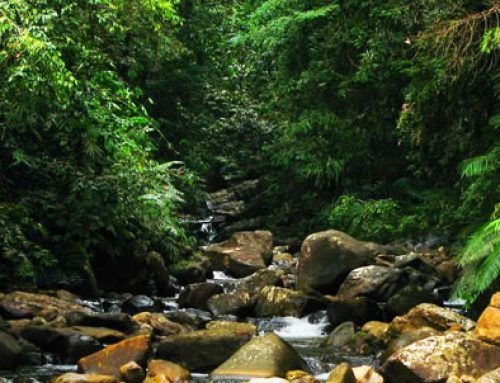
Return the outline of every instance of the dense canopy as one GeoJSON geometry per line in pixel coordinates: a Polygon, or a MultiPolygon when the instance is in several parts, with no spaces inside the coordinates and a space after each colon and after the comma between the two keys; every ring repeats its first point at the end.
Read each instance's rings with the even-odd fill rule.
{"type": "Polygon", "coordinates": [[[0,2],[0,286],[5,287],[50,286],[63,277],[80,279],[87,264],[110,258],[124,259],[155,250],[170,264],[194,253],[197,244],[185,223],[187,217],[204,215],[206,193],[258,178],[261,185],[252,208],[278,239],[303,238],[314,230],[337,228],[361,239],[387,243],[423,240],[430,235],[451,246],[465,272],[456,292],[471,301],[499,278],[500,272],[500,77],[498,61],[500,42],[500,4],[497,0],[483,1],[461,0],[376,1],[342,0],[10,0],[0,2]]]}

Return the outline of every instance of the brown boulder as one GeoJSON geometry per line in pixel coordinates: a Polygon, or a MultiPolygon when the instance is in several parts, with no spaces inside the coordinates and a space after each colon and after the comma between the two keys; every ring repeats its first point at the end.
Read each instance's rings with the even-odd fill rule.
{"type": "Polygon", "coordinates": [[[328,378],[327,383],[357,383],[356,378],[353,372],[351,364],[346,363],[341,363],[331,372],[328,378]]]}
{"type": "Polygon", "coordinates": [[[191,376],[189,371],[180,365],[168,361],[162,360],[151,360],[148,365],[148,370],[146,378],[143,383],[175,383],[188,382],[191,376]]]}
{"type": "Polygon", "coordinates": [[[126,383],[140,383],[144,381],[145,375],[143,368],[135,362],[131,361],[120,367],[119,370],[121,379],[126,383]]]}
{"type": "Polygon", "coordinates": [[[369,366],[361,366],[353,368],[353,372],[356,378],[357,383],[384,383],[384,380],[382,376],[373,370],[373,368],[369,366]]]}
{"type": "Polygon", "coordinates": [[[499,383],[500,381],[500,367],[483,375],[478,379],[476,383],[499,383]]]}
{"type": "Polygon", "coordinates": [[[125,340],[113,345],[109,346],[102,350],[78,360],[78,371],[82,373],[93,373],[98,374],[120,376],[120,367],[131,361],[141,364],[145,361],[150,350],[150,339],[146,336],[137,336],[125,340]]]}
{"type": "Polygon", "coordinates": [[[248,292],[237,292],[233,293],[226,293],[213,296],[209,299],[207,305],[210,311],[215,315],[228,315],[228,314],[241,316],[245,316],[251,314],[255,305],[256,299],[256,295],[248,292]]]}
{"type": "Polygon", "coordinates": [[[247,277],[238,280],[235,287],[237,291],[248,292],[259,292],[263,288],[267,286],[281,286],[283,283],[279,273],[273,270],[266,269],[262,269],[247,277]]]}
{"type": "Polygon", "coordinates": [[[490,371],[500,365],[500,348],[481,341],[467,334],[460,332],[451,332],[444,335],[430,337],[416,342],[402,349],[391,356],[383,365],[381,370],[388,383],[436,383],[445,381],[451,375],[461,376],[468,375],[477,378],[490,371]]]}
{"type": "Polygon", "coordinates": [[[308,297],[303,292],[272,286],[262,288],[257,297],[257,301],[255,309],[255,314],[259,317],[288,316],[292,316],[299,317],[303,314],[308,302],[308,297]]]}
{"type": "Polygon", "coordinates": [[[223,288],[219,284],[204,282],[206,283],[197,283],[186,286],[182,289],[179,295],[178,302],[180,307],[191,307],[203,310],[207,310],[207,302],[209,298],[217,294],[223,293],[223,288]]]}
{"type": "Polygon", "coordinates": [[[476,337],[483,340],[493,344],[500,345],[500,292],[497,292],[492,298],[489,306],[484,310],[479,319],[476,327],[474,333],[476,337]]]}
{"type": "Polygon", "coordinates": [[[454,310],[437,306],[438,305],[423,303],[411,309],[406,315],[394,318],[390,327],[392,331],[398,331],[402,332],[406,329],[410,328],[429,327],[439,331],[451,330],[457,330],[470,331],[476,326],[475,322],[459,314],[454,310]]]}
{"type": "Polygon", "coordinates": [[[248,336],[252,336],[256,335],[257,331],[257,327],[250,323],[241,322],[219,321],[212,321],[207,324],[206,328],[211,331],[219,333],[227,332],[231,334],[237,335],[248,336]]]}
{"type": "Polygon", "coordinates": [[[153,329],[155,334],[162,336],[176,335],[183,334],[190,331],[182,325],[178,323],[174,322],[170,320],[163,314],[157,313],[143,312],[133,316],[132,319],[142,325],[149,325],[153,329]]]}
{"type": "Polygon", "coordinates": [[[80,305],[58,298],[42,294],[36,294],[17,291],[6,295],[0,301],[0,314],[4,317],[10,319],[32,318],[38,316],[50,321],[54,319],[59,315],[64,315],[70,312],[75,311],[85,312],[89,310],[80,305]]]}
{"type": "Polygon", "coordinates": [[[315,290],[326,293],[335,293],[337,289],[347,274],[354,269],[374,263],[374,257],[378,254],[387,252],[387,248],[381,245],[369,242],[359,241],[342,232],[334,230],[329,230],[309,235],[303,242],[297,268],[297,288],[304,291],[315,290]]]}
{"type": "Polygon", "coordinates": [[[181,364],[186,368],[192,371],[198,371],[202,372],[209,371],[224,362],[244,344],[252,337],[248,335],[238,335],[226,328],[222,330],[220,327],[210,329],[194,331],[187,334],[165,337],[156,349],[156,357],[162,359],[181,364]]]}
{"type": "Polygon", "coordinates": [[[302,370],[306,364],[294,348],[275,334],[267,334],[252,339],[242,347],[220,366],[212,372],[211,376],[216,379],[240,378],[259,377],[285,377],[287,372],[293,370],[302,370]]]}
{"type": "Polygon", "coordinates": [[[203,247],[203,252],[211,261],[215,270],[228,270],[234,275],[238,277],[244,277],[252,274],[258,270],[264,268],[270,263],[272,255],[272,233],[268,231],[249,231],[235,233],[230,239],[221,243],[203,247]]]}
{"type": "Polygon", "coordinates": [[[351,271],[341,285],[338,291],[337,296],[352,298],[359,296],[367,296],[382,301],[388,299],[396,289],[398,281],[401,275],[401,271],[395,268],[373,265],[358,268],[351,271]]]}

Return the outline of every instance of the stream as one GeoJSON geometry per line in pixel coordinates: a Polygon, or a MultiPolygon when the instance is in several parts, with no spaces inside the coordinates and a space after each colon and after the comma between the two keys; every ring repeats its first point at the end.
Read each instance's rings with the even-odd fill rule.
{"type": "MultiPolygon", "coordinates": [[[[299,353],[303,357],[312,373],[319,379],[325,380],[334,366],[343,361],[347,361],[354,365],[377,365],[375,356],[367,357],[343,355],[332,347],[320,347],[321,342],[325,339],[331,329],[325,311],[318,311],[302,318],[290,317],[256,318],[247,318],[243,321],[254,323],[258,330],[258,334],[274,333],[290,343],[299,353]]],[[[35,366],[23,366],[14,371],[0,371],[0,378],[2,382],[13,383],[27,383],[48,382],[51,378],[66,372],[76,372],[76,365],[63,365],[57,364],[56,359],[49,354],[43,354],[44,364],[35,366]]],[[[121,308],[124,298],[102,298],[91,300],[82,300],[78,303],[97,312],[121,312],[121,308]]],[[[190,311],[199,314],[199,310],[191,309],[180,309],[176,301],[177,297],[166,298],[162,297],[152,297],[157,301],[161,301],[163,306],[163,313],[168,313],[174,311],[190,311]]],[[[231,291],[236,280],[222,272],[214,272],[214,278],[207,281],[219,284],[227,291],[231,291]]],[[[211,381],[208,375],[192,371],[194,381],[207,382],[211,381]]]]}

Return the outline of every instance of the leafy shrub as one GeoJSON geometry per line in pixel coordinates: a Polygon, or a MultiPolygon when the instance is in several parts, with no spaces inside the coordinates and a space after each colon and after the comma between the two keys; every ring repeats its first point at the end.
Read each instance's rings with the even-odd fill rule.
{"type": "Polygon", "coordinates": [[[392,199],[368,200],[361,200],[352,195],[343,195],[337,201],[330,210],[328,216],[328,223],[334,228],[344,231],[357,238],[382,242],[388,242],[399,238],[401,234],[400,213],[400,208],[397,202],[392,199]]]}

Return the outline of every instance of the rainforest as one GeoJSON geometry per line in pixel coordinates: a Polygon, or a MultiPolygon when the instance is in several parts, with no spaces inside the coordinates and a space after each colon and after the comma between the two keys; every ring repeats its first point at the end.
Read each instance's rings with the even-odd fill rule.
{"type": "Polygon", "coordinates": [[[498,382],[500,377],[500,1],[467,0],[0,0],[0,378],[9,382],[106,383],[146,383],[274,378],[285,383],[498,382]],[[439,352],[456,356],[457,360],[438,359],[439,352]]]}

